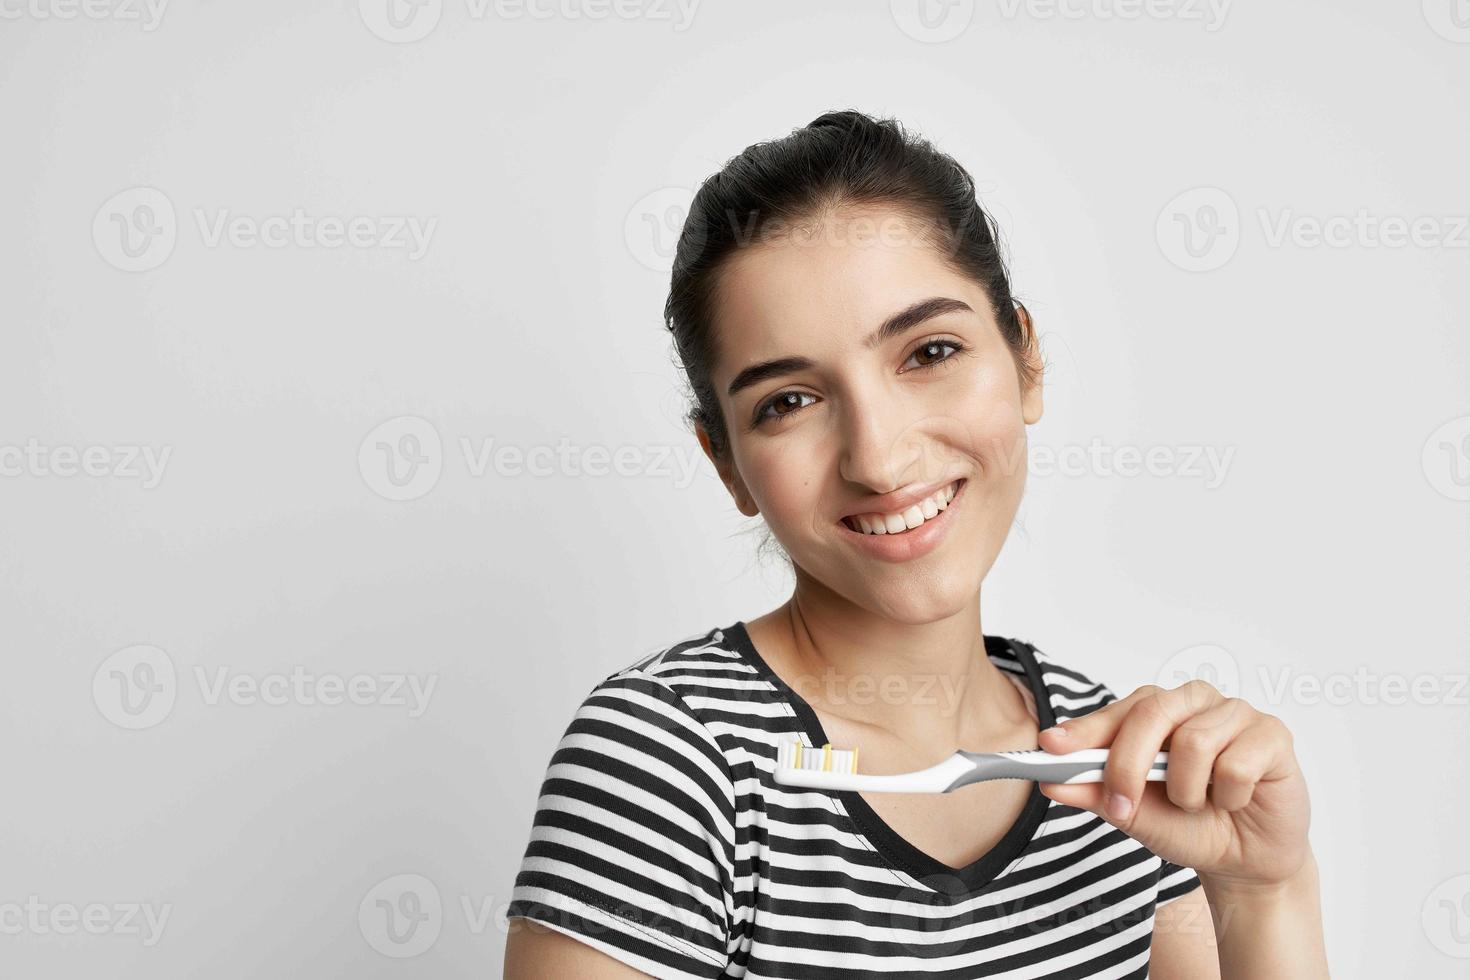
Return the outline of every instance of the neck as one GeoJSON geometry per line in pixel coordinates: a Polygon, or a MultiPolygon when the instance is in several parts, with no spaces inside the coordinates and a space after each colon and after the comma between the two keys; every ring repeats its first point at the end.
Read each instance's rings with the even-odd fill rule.
{"type": "Polygon", "coordinates": [[[913,746],[943,751],[993,745],[997,737],[1031,721],[1022,696],[986,655],[978,599],[962,613],[919,624],[903,623],[844,602],[814,601],[799,588],[790,600],[760,619],[774,633],[785,671],[782,678],[818,712],[881,731],[913,746]]]}

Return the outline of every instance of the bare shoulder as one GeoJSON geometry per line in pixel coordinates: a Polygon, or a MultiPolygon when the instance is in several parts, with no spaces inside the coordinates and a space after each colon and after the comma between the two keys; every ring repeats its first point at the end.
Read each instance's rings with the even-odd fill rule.
{"type": "Polygon", "coordinates": [[[508,918],[509,927],[503,969],[504,980],[539,980],[546,977],[594,977],[600,980],[629,980],[648,976],[587,944],[534,920],[521,916],[508,918]]]}

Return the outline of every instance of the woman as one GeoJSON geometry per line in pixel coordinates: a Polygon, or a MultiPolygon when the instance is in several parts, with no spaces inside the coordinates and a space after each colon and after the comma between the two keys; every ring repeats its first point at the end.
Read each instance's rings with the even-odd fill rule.
{"type": "Polygon", "coordinates": [[[750,147],[699,188],[679,241],[666,316],[692,390],[695,434],[743,515],[762,515],[796,575],[791,599],[767,615],[689,636],[605,678],[582,703],[551,761],[510,909],[506,976],[813,977],[908,975],[1039,977],[1326,977],[1306,787],[1282,722],[1197,680],[1169,691],[1146,685],[1124,698],[1029,644],[981,632],[980,587],[1003,545],[1025,484],[1026,428],[1042,417],[1041,366],[1029,313],[1013,297],[993,227],[964,168],[892,122],[845,110],[826,114],[787,138],[750,147]],[[957,750],[1111,748],[1104,783],[1068,786],[1003,779],[942,795],[824,792],[781,787],[771,778],[779,742],[860,748],[860,772],[884,774],[927,768],[957,750]],[[1155,752],[1171,751],[1167,782],[1143,781],[1155,752]]]}

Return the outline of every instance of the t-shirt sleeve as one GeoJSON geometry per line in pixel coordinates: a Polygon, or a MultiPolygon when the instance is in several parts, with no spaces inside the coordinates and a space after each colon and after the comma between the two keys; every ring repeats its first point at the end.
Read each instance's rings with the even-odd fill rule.
{"type": "Polygon", "coordinates": [[[1163,860],[1157,888],[1156,908],[1159,908],[1187,894],[1201,885],[1201,881],[1195,871],[1189,867],[1163,860]]]}
{"type": "Polygon", "coordinates": [[[579,707],[552,756],[539,795],[531,834],[505,915],[530,917],[657,978],[719,977],[727,964],[734,866],[734,787],[725,759],[713,737],[676,691],[654,676],[630,669],[601,681],[579,707]]]}

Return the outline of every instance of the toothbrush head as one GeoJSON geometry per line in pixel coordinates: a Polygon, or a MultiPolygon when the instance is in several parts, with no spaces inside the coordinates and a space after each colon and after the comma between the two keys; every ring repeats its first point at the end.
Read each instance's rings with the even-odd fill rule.
{"type": "Polygon", "coordinates": [[[777,758],[777,782],[783,781],[780,777],[793,771],[831,773],[848,775],[857,774],[857,749],[834,749],[829,741],[819,749],[805,747],[800,742],[788,740],[779,744],[777,758]]]}
{"type": "Polygon", "coordinates": [[[957,754],[930,768],[916,772],[888,775],[864,775],[857,772],[858,749],[839,749],[825,743],[820,749],[804,746],[797,741],[785,740],[778,746],[774,780],[781,786],[838,791],[903,792],[946,792],[959,776],[973,769],[973,765],[957,754]]]}

